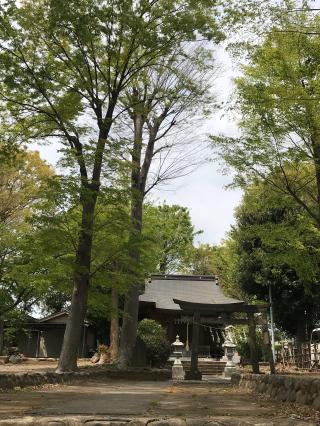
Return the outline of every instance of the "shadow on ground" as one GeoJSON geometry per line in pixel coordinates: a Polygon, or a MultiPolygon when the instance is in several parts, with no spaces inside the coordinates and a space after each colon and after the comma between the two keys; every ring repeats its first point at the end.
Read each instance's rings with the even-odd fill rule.
{"type": "Polygon", "coordinates": [[[131,382],[111,380],[105,381],[92,380],[82,383],[62,385],[48,385],[39,389],[27,389],[0,394],[0,425],[36,424],[77,425],[75,424],[102,425],[149,424],[153,426],[180,425],[266,425],[313,425],[320,424],[311,420],[294,418],[288,414],[284,415],[279,411],[279,407],[270,403],[259,401],[255,395],[225,383],[198,383],[144,382],[131,382]],[[158,424],[160,418],[174,418],[175,423],[168,423],[169,420],[162,420],[158,424]],[[139,418],[140,423],[132,423],[133,419],[139,418]],[[41,423],[43,416],[48,418],[41,423]],[[95,420],[95,415],[100,418],[95,420]],[[91,416],[89,421],[87,416],[91,416]],[[56,421],[61,423],[52,423],[56,421]]]}

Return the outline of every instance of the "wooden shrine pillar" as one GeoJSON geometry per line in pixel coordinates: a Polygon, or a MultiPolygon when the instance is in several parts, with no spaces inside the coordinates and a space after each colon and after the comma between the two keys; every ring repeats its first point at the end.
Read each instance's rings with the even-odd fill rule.
{"type": "Polygon", "coordinates": [[[190,371],[187,371],[185,376],[186,380],[200,380],[202,379],[202,375],[198,368],[199,341],[199,331],[200,317],[200,313],[199,311],[195,311],[193,315],[192,341],[191,348],[191,367],[190,371]]]}
{"type": "Polygon", "coordinates": [[[247,313],[248,317],[249,339],[248,341],[250,349],[250,357],[252,368],[252,372],[255,374],[259,374],[259,366],[257,349],[256,332],[256,325],[255,321],[254,314],[253,312],[249,312],[247,313]]]}

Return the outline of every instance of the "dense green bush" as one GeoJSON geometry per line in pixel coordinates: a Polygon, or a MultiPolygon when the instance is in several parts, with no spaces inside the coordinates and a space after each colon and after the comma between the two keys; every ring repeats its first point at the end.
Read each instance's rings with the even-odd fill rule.
{"type": "Polygon", "coordinates": [[[146,347],[146,353],[147,361],[154,367],[160,367],[164,365],[169,357],[170,353],[170,344],[166,336],[165,330],[160,324],[153,320],[145,319],[139,322],[137,334],[139,338],[143,341],[146,347]]]}
{"type": "MultiPolygon", "coordinates": [[[[250,349],[249,345],[248,340],[240,339],[238,340],[237,341],[237,350],[242,359],[242,361],[246,362],[250,362],[250,349]]],[[[256,346],[257,352],[257,358],[259,362],[262,361],[266,361],[267,357],[266,359],[265,349],[263,345],[263,337],[261,332],[257,332],[256,336],[257,348],[256,346]]]]}

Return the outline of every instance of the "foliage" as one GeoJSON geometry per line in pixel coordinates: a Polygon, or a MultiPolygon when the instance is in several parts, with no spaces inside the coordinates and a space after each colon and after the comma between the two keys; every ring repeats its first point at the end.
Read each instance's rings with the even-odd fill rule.
{"type": "MultiPolygon", "coordinates": [[[[248,341],[248,333],[245,333],[245,335],[242,335],[237,339],[236,344],[236,349],[241,357],[241,362],[250,362],[250,347],[248,341]]],[[[263,343],[263,338],[262,333],[258,331],[256,334],[256,340],[257,360],[260,361],[266,361],[267,358],[265,352],[265,347],[263,343]]]]}
{"type": "Polygon", "coordinates": [[[147,361],[153,366],[159,367],[165,364],[170,354],[170,344],[167,339],[165,330],[163,328],[160,324],[153,320],[145,319],[140,321],[138,325],[137,336],[145,343],[146,347],[146,351],[147,361]]]}
{"type": "Polygon", "coordinates": [[[252,299],[268,301],[269,285],[272,289],[276,324],[289,334],[297,336],[300,340],[304,338],[306,323],[310,330],[317,321],[320,297],[319,284],[320,275],[319,264],[319,238],[318,231],[302,208],[298,208],[289,196],[286,198],[270,190],[267,185],[262,182],[252,186],[246,191],[242,203],[236,213],[237,223],[230,234],[235,248],[233,259],[235,265],[233,278],[237,286],[252,299]]]}
{"type": "Polygon", "coordinates": [[[202,244],[197,247],[193,248],[191,264],[191,273],[198,275],[218,275],[217,266],[217,259],[219,248],[215,246],[211,246],[208,244],[202,244]]]}
{"type": "MultiPolygon", "coordinates": [[[[76,253],[77,242],[76,237],[79,231],[79,219],[82,213],[76,196],[77,188],[72,189],[73,178],[61,178],[55,180],[46,193],[47,196],[38,214],[32,217],[32,224],[40,237],[37,248],[40,252],[45,250],[46,256],[43,264],[42,277],[50,283],[50,290],[45,296],[43,309],[48,312],[59,310],[63,306],[70,303],[73,281],[73,269],[76,253]]],[[[107,318],[110,312],[110,292],[112,286],[116,286],[123,295],[128,284],[129,277],[126,271],[128,267],[127,242],[129,223],[127,201],[124,191],[106,188],[100,195],[96,210],[92,255],[92,270],[91,287],[89,297],[89,310],[88,314],[91,319],[99,317],[107,318]]]]}
{"type": "Polygon", "coordinates": [[[0,64],[7,72],[0,77],[1,108],[10,118],[11,128],[26,141],[59,141],[64,155],[64,165],[77,172],[79,197],[81,208],[74,261],[74,290],[72,294],[71,311],[59,364],[59,371],[76,369],[77,348],[81,337],[81,325],[86,314],[89,284],[92,276],[91,263],[96,203],[103,183],[116,181],[118,173],[112,173],[124,157],[123,147],[111,134],[111,127],[124,111],[119,100],[142,73],[156,66],[161,58],[182,50],[184,43],[197,40],[199,36],[218,41],[222,38],[215,16],[217,5],[215,0],[207,0],[200,4],[194,0],[180,1],[162,0],[154,2],[145,1],[117,0],[112,2],[93,0],[61,1],[28,0],[19,3],[9,1],[0,6],[0,64]]]}
{"type": "Polygon", "coordinates": [[[289,195],[297,205],[302,207],[317,225],[320,225],[319,207],[320,191],[320,142],[318,128],[318,120],[320,79],[318,71],[319,63],[320,23],[319,16],[306,13],[291,13],[282,16],[281,22],[275,22],[271,31],[264,36],[261,44],[250,50],[248,63],[243,68],[243,75],[236,80],[237,94],[235,109],[241,116],[240,126],[242,135],[238,138],[218,137],[211,138],[218,153],[235,171],[235,184],[245,187],[248,182],[253,182],[256,178],[261,179],[272,188],[285,195],[289,195]],[[300,28],[312,28],[313,36],[300,28]]]}
{"type": "Polygon", "coordinates": [[[11,310],[28,310],[37,299],[43,289],[42,283],[38,282],[38,275],[41,268],[41,254],[35,255],[33,248],[33,241],[38,238],[29,221],[32,214],[37,211],[39,202],[43,199],[48,182],[53,173],[52,169],[40,158],[38,153],[20,150],[13,158],[3,163],[0,173],[0,301],[0,316],[4,318],[11,310]]]}
{"type": "Polygon", "coordinates": [[[145,233],[150,235],[156,246],[155,249],[156,267],[159,272],[164,273],[181,272],[187,269],[191,260],[193,248],[193,241],[195,236],[202,232],[200,231],[195,231],[191,221],[190,214],[187,208],[177,205],[170,206],[165,204],[158,206],[147,205],[145,208],[145,233]]]}

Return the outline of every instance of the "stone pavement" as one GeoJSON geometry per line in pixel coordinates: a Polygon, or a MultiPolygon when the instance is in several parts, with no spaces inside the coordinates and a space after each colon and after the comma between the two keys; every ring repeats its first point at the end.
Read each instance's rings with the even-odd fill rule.
{"type": "Polygon", "coordinates": [[[268,425],[291,426],[318,425],[315,420],[298,418],[299,416],[293,413],[282,413],[280,405],[258,400],[256,396],[248,391],[237,388],[233,388],[228,384],[218,379],[214,382],[193,383],[151,382],[131,382],[107,379],[107,381],[93,380],[75,384],[59,385],[47,385],[38,389],[27,389],[17,391],[0,393],[0,426],[29,425],[71,426],[84,424],[88,426],[123,426],[127,425],[138,426],[150,425],[155,426],[182,426],[255,425],[264,426],[268,425]]]}

